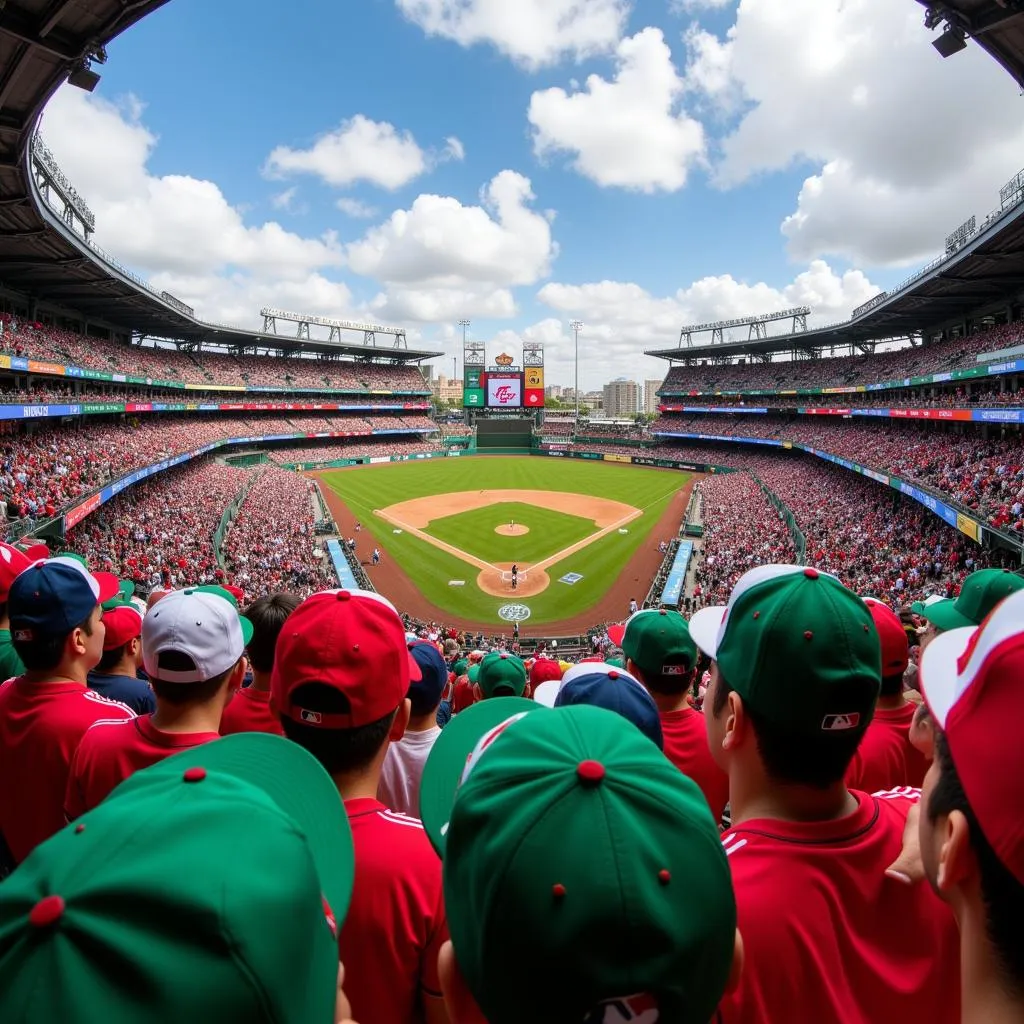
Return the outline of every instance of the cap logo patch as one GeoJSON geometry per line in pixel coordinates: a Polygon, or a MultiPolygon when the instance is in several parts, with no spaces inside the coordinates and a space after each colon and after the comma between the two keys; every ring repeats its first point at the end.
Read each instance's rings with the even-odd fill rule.
{"type": "Polygon", "coordinates": [[[847,731],[855,729],[859,726],[861,715],[858,713],[850,714],[828,715],[823,719],[821,727],[822,731],[831,732],[847,731]]]}
{"type": "Polygon", "coordinates": [[[584,1018],[582,1024],[657,1024],[660,1019],[658,1004],[654,996],[645,993],[622,997],[615,997],[604,1000],[595,1006],[584,1018]]]}
{"type": "Polygon", "coordinates": [[[667,665],[662,667],[662,675],[677,676],[685,675],[687,670],[684,665],[667,665]]]}
{"type": "Polygon", "coordinates": [[[13,631],[12,639],[24,642],[30,642],[33,640],[34,634],[31,629],[21,629],[13,631]]]}
{"type": "Polygon", "coordinates": [[[300,721],[312,724],[322,724],[323,718],[321,713],[305,709],[300,709],[300,721]]]}

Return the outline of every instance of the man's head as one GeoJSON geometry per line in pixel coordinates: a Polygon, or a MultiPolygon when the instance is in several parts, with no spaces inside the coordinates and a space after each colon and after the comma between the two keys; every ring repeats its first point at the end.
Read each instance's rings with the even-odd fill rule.
{"type": "Polygon", "coordinates": [[[304,600],[288,619],[279,636],[271,682],[271,703],[287,736],[310,751],[333,776],[359,774],[378,769],[389,741],[401,739],[409,720],[410,704],[407,694],[412,681],[421,679],[421,671],[409,652],[401,619],[392,604],[378,594],[365,591],[334,590],[316,594],[304,600]]]}
{"type": "Polygon", "coordinates": [[[408,693],[411,717],[416,719],[435,716],[448,682],[448,668],[444,657],[433,643],[421,641],[416,641],[408,645],[409,652],[419,668],[421,675],[420,679],[411,682],[408,693]]]}
{"type": "Polygon", "coordinates": [[[953,906],[963,934],[984,935],[988,941],[987,959],[994,967],[1003,989],[1024,1001],[1024,949],[1018,936],[1024,909],[1024,829],[1019,811],[1024,804],[1024,751],[1015,734],[1024,709],[1024,593],[1016,593],[1001,603],[979,629],[963,628],[942,633],[922,655],[920,681],[933,720],[935,756],[924,782],[920,827],[922,853],[928,878],[938,893],[953,906]]]}
{"type": "Polygon", "coordinates": [[[143,661],[141,636],[143,624],[143,616],[132,603],[118,605],[103,611],[103,620],[105,631],[102,656],[97,667],[97,672],[110,674],[120,670],[134,674],[143,661]]]}
{"type": "Polygon", "coordinates": [[[8,609],[13,645],[29,672],[38,675],[57,673],[84,680],[85,674],[99,663],[102,654],[105,634],[100,605],[118,592],[118,580],[110,574],[89,572],[81,560],[67,555],[33,563],[13,580],[8,593],[8,609]]]}
{"type": "Polygon", "coordinates": [[[863,599],[867,605],[879,635],[882,661],[882,681],[880,694],[884,697],[899,696],[903,691],[903,676],[909,663],[909,645],[907,636],[899,616],[885,604],[873,598],[868,597],[863,599]]]}
{"type": "Polygon", "coordinates": [[[979,626],[1002,600],[1011,594],[1024,589],[1024,578],[1006,569],[982,569],[967,576],[956,599],[947,599],[924,605],[921,613],[925,619],[935,630],[943,632],[954,629],[979,626]]]}
{"type": "Polygon", "coordinates": [[[621,642],[623,653],[627,659],[626,667],[653,692],[666,695],[683,694],[691,684],[698,657],[696,645],[691,637],[687,621],[677,612],[664,609],[651,609],[636,612],[626,623],[621,642]]]}
{"type": "Polygon", "coordinates": [[[705,716],[712,755],[727,771],[734,762],[745,772],[758,771],[768,780],[822,789],[841,781],[873,714],[881,679],[881,644],[868,606],[834,577],[810,567],[770,564],[745,573],[734,587],[727,606],[703,608],[690,619],[690,631],[698,646],[713,660],[710,689],[705,699],[705,716]]]}
{"type": "Polygon", "coordinates": [[[484,1018],[492,1024],[561,1024],[566,1021],[643,1020],[645,1010],[681,1024],[706,1024],[741,964],[731,877],[717,828],[698,788],[622,717],[601,708],[582,706],[548,709],[515,699],[483,702],[457,716],[436,742],[425,771],[421,807],[427,832],[443,859],[445,900],[451,939],[440,956],[441,979],[452,1024],[484,1018]],[[459,773],[457,785],[434,788],[427,781],[434,760],[459,773]],[[461,717],[476,725],[446,739],[461,717]],[[524,949],[530,952],[528,977],[522,974],[524,949]],[[501,708],[516,711],[509,720],[495,715],[501,708]]]}
{"type": "Polygon", "coordinates": [[[334,785],[311,756],[283,738],[249,732],[189,750],[128,778],[100,805],[38,847],[0,889],[0,1019],[32,1024],[79,1024],[99,1020],[136,1024],[157,1020],[187,1020],[245,1024],[258,1020],[333,1024],[338,976],[337,928],[347,912],[353,877],[353,850],[346,815],[334,785]]]}
{"type": "Polygon", "coordinates": [[[247,647],[248,657],[254,672],[266,677],[272,672],[277,641],[286,620],[300,604],[300,599],[294,594],[281,592],[268,595],[253,602],[246,608],[245,616],[252,624],[252,635],[247,647]]]}
{"type": "Polygon", "coordinates": [[[575,666],[566,672],[553,702],[555,708],[585,705],[600,707],[614,712],[631,722],[660,749],[664,749],[664,738],[658,709],[650,695],[640,682],[626,671],[607,664],[586,663],[575,666]]]}
{"type": "Polygon", "coordinates": [[[511,696],[516,697],[529,696],[530,690],[525,665],[521,659],[504,651],[496,651],[488,654],[481,660],[475,684],[477,692],[477,699],[486,699],[511,696]]]}
{"type": "Polygon", "coordinates": [[[142,634],[144,667],[158,701],[174,705],[205,703],[224,698],[232,689],[237,689],[245,672],[244,650],[252,634],[252,624],[239,614],[232,602],[215,593],[191,588],[172,592],[151,608],[144,619],[142,634]]]}
{"type": "Polygon", "coordinates": [[[6,609],[10,587],[18,575],[25,570],[32,564],[32,560],[18,548],[0,541],[0,620],[6,618],[7,613],[6,609]]]}

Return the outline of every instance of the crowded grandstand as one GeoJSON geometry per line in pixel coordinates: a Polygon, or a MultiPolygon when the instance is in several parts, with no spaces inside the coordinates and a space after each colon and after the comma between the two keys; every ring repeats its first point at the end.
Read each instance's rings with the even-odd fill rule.
{"type": "MultiPolygon", "coordinates": [[[[837,324],[736,341],[684,326],[678,346],[646,353],[664,364],[656,414],[623,420],[542,408],[500,420],[501,454],[659,469],[676,481],[670,532],[645,537],[649,564],[622,612],[571,625],[433,615],[389,599],[388,547],[329,499],[323,473],[455,459],[471,491],[488,417],[440,408],[423,370],[443,353],[409,347],[403,329],[263,310],[264,330],[206,323],[90,246],[53,201],[81,202],[34,133],[36,116],[58,80],[89,73],[90,60],[61,58],[44,36],[0,27],[20,75],[1,87],[0,103],[21,103],[21,129],[0,128],[0,270],[0,459],[0,1022],[282,1021],[297,1024],[760,1024],[931,1021],[1001,1024],[1024,1019],[1019,912],[1024,909],[1024,840],[1018,817],[1024,768],[1014,736],[1024,659],[1024,303],[1006,278],[985,278],[987,265],[1024,263],[1024,189],[945,258],[837,324]],[[54,280],[104,281],[74,308],[54,280]],[[972,277],[998,289],[983,300],[959,287],[972,277]],[[298,323],[294,338],[276,333],[276,321],[298,323]]],[[[83,2],[67,28],[90,53],[161,3],[83,2]]],[[[925,4],[932,24],[965,45],[979,4],[925,4]]],[[[998,33],[1019,5],[986,7],[986,45],[1005,64],[1024,42],[998,33]]],[[[36,22],[42,6],[26,0],[0,8],[36,22]]],[[[511,565],[508,606],[515,610],[520,569],[511,565]]]]}

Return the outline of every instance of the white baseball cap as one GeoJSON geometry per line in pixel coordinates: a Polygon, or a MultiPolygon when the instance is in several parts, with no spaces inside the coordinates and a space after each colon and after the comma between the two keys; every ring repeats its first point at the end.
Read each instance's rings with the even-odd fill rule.
{"type": "Polygon", "coordinates": [[[209,680],[231,669],[243,654],[253,632],[252,623],[238,612],[229,600],[216,594],[192,589],[171,592],[155,604],[145,616],[142,632],[144,665],[147,675],[161,681],[173,683],[194,683],[209,680]],[[179,653],[191,659],[195,668],[172,670],[160,666],[161,655],[171,652],[179,653]]]}

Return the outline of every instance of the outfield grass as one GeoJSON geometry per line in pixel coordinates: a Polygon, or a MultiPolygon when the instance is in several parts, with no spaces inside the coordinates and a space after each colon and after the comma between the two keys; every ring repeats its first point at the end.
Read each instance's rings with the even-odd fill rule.
{"type": "MultiPolygon", "coordinates": [[[[393,527],[373,514],[375,510],[414,498],[478,489],[525,489],[558,491],[618,500],[643,511],[643,515],[629,523],[627,535],[614,531],[547,570],[552,582],[545,592],[522,601],[531,608],[530,625],[562,620],[585,612],[599,601],[643,542],[655,544],[659,538],[647,539],[673,496],[689,480],[689,474],[593,461],[549,459],[534,457],[483,457],[402,463],[325,473],[323,482],[334,490],[362,523],[363,529],[385,546],[389,558],[396,560],[429,601],[457,616],[480,622],[501,623],[496,610],[511,599],[486,595],[476,586],[477,568],[406,532],[395,533],[393,527]],[[580,573],[584,578],[572,586],[557,582],[566,573],[580,573]],[[465,586],[448,586],[451,580],[465,580],[465,586]]],[[[455,539],[444,538],[464,551],[485,543],[489,561],[503,561],[497,541],[526,540],[543,533],[550,511],[523,505],[522,516],[510,516],[532,529],[523,538],[501,538],[492,532],[498,522],[486,516],[467,530],[465,523],[475,512],[445,518],[461,526],[455,539]]],[[[387,582],[377,575],[381,591],[387,595],[387,582]]],[[[597,530],[590,522],[582,536],[597,530]]],[[[569,544],[564,545],[547,547],[548,554],[569,544]]],[[[575,517],[562,517],[572,522],[583,522],[575,517]]],[[[537,561],[520,555],[523,561],[537,561]]]]}
{"type": "Polygon", "coordinates": [[[591,535],[598,529],[594,521],[531,505],[514,502],[504,502],[431,521],[425,532],[487,562],[536,563],[591,535]],[[508,525],[510,521],[529,526],[529,533],[518,536],[502,536],[494,532],[498,526],[508,525]]]}

